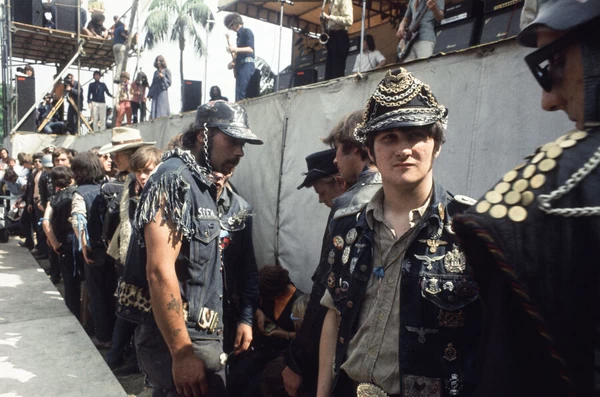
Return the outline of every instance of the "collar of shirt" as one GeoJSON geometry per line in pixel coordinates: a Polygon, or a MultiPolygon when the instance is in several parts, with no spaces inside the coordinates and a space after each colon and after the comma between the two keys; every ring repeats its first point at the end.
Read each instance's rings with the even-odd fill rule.
{"type": "MultiPolygon", "coordinates": [[[[384,192],[382,187],[373,197],[367,205],[366,210],[366,220],[369,228],[374,229],[375,221],[381,222],[392,231],[393,229],[392,225],[385,220],[383,206],[384,192]]],[[[425,203],[421,206],[410,211],[409,216],[409,229],[411,229],[417,225],[422,219],[429,205],[432,196],[431,193],[425,203]]],[[[400,236],[396,236],[397,239],[400,236]]]]}

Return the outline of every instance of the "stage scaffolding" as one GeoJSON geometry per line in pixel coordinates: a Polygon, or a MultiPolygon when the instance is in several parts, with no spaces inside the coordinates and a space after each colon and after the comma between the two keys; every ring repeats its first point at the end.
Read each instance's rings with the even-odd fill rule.
{"type": "MultiPolygon", "coordinates": [[[[0,6],[1,17],[0,24],[0,39],[2,82],[2,111],[4,116],[3,125],[4,136],[18,132],[35,132],[33,131],[22,131],[18,128],[44,97],[36,98],[34,105],[17,121],[17,98],[15,82],[15,77],[13,71],[15,67],[27,63],[34,65],[55,65],[57,70],[57,77],[63,77],[67,74],[70,67],[76,67],[71,73],[75,74],[75,79],[81,84],[80,73],[82,69],[107,71],[113,67],[114,61],[112,48],[113,42],[109,40],[87,36],[81,32],[81,0],[77,0],[77,32],[72,32],[13,22],[11,8],[18,2],[24,0],[6,0],[0,6]]],[[[48,86],[43,92],[51,92],[55,83],[37,82],[48,86]]],[[[137,9],[138,0],[132,0],[133,5],[127,12],[132,9],[137,9]]],[[[127,57],[136,55],[130,54],[131,42],[128,40],[127,57]]],[[[78,135],[81,130],[81,121],[78,117],[78,135]]],[[[88,20],[92,19],[90,13],[88,20]]]]}

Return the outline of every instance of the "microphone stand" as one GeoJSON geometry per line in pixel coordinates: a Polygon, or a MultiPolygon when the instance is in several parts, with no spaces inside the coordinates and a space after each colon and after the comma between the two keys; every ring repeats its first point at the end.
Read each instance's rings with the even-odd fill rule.
{"type": "Polygon", "coordinates": [[[275,81],[275,86],[273,91],[279,91],[279,84],[280,66],[281,56],[282,38],[283,24],[284,8],[284,4],[287,4],[293,7],[294,3],[290,0],[280,0],[280,16],[279,37],[278,56],[277,69],[277,73],[275,81]]]}

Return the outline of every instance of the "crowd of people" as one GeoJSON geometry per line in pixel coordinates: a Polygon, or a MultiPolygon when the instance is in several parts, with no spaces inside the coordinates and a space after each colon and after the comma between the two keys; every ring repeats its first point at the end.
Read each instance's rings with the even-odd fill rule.
{"type": "Polygon", "coordinates": [[[507,174],[479,200],[449,193],[433,175],[445,141],[449,110],[437,100],[432,88],[402,67],[387,72],[363,108],[345,115],[322,141],[331,148],[306,156],[307,170],[298,189],[312,187],[330,211],[310,294],[300,291],[280,264],[263,264],[258,271],[252,240],[252,208],[228,180],[244,157],[244,146],[264,143],[250,128],[244,107],[218,99],[198,107],[193,124],[172,139],[164,154],[132,127],[114,127],[111,143],[79,154],[64,148],[48,148],[53,154],[18,155],[19,168],[4,149],[0,149],[6,187],[32,196],[31,206],[39,196],[42,229],[24,243],[31,249],[35,240],[45,239],[65,285],[65,305],[84,323],[89,310],[89,332],[98,348],[109,349],[108,364],[116,369],[129,358],[145,375],[153,396],[533,396],[598,395],[599,273],[588,252],[599,240],[597,195],[600,110],[598,58],[600,3],[562,0],[541,2],[539,13],[518,36],[519,43],[537,49],[525,58],[542,90],[542,107],[547,111],[564,110],[578,128],[543,146],[507,174]]]}

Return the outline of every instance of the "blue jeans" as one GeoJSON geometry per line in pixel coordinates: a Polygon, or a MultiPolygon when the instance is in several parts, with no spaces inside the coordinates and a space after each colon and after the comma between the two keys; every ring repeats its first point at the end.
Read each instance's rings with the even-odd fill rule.
{"type": "Polygon", "coordinates": [[[115,319],[114,308],[115,304],[113,295],[116,288],[116,274],[113,262],[107,261],[101,266],[91,266],[85,263],[85,284],[91,299],[89,308],[93,321],[96,338],[103,342],[111,341],[115,319]]]}
{"type": "Polygon", "coordinates": [[[247,98],[247,91],[250,80],[253,75],[255,70],[255,66],[254,62],[245,62],[238,66],[236,65],[237,76],[236,81],[236,102],[247,98]]]}

